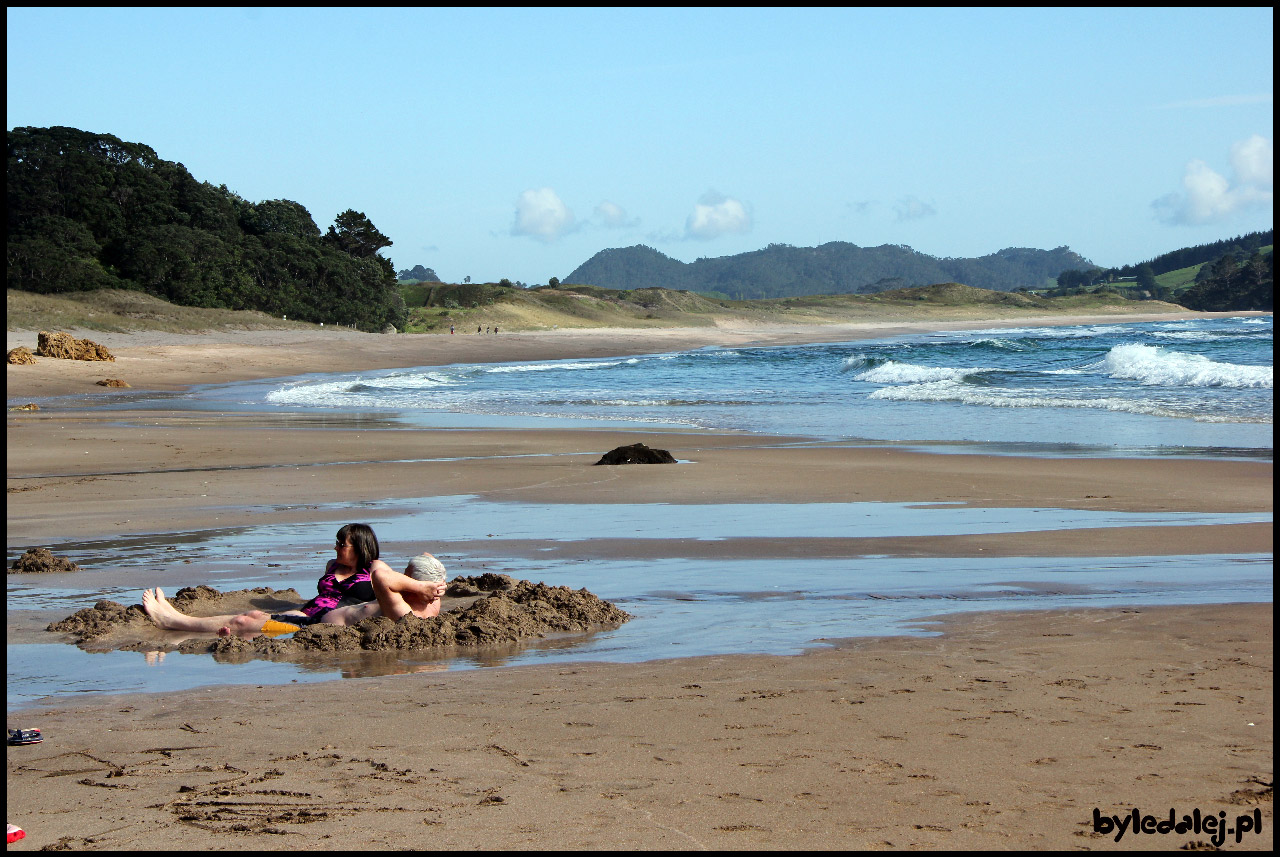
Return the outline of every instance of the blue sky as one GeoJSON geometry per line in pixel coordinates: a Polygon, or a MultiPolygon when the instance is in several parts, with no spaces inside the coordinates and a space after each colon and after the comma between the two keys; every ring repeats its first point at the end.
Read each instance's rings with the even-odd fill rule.
{"type": "Polygon", "coordinates": [[[508,279],[534,284],[564,276],[601,249],[644,243],[682,261],[746,252],[777,242],[809,247],[837,239],[863,246],[903,244],[936,256],[978,256],[1006,247],[1070,247],[1101,266],[1140,261],[1170,250],[1273,227],[1273,13],[1271,9],[810,9],[9,9],[8,14],[7,127],[67,125],[146,144],[196,176],[253,200],[289,198],[305,205],[323,230],[347,207],[362,211],[395,242],[386,252],[398,269],[424,263],[447,281],[508,279]]]}

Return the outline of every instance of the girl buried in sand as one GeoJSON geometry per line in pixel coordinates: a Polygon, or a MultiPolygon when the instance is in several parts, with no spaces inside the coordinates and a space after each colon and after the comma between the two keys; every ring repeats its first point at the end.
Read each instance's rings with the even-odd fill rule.
{"type": "Polygon", "coordinates": [[[328,563],[317,585],[318,595],[297,609],[273,615],[257,610],[237,615],[194,617],[180,612],[169,603],[160,589],[143,591],[143,606],[148,616],[161,629],[189,632],[244,635],[290,631],[302,626],[318,623],[351,625],[369,617],[383,615],[396,619],[411,613],[421,618],[438,615],[445,587],[443,566],[431,554],[423,554],[411,560],[404,574],[395,571],[379,558],[377,537],[369,526],[357,523],[346,525],[338,531],[335,543],[336,557],[328,563]]]}

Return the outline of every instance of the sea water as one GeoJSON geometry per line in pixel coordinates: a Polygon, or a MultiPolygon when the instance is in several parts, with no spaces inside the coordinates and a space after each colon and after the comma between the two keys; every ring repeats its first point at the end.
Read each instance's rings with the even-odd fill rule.
{"type": "MultiPolygon", "coordinates": [[[[179,394],[126,396],[119,406],[262,411],[365,419],[380,425],[617,425],[729,430],[860,443],[927,444],[932,448],[1062,455],[1176,455],[1271,459],[1272,322],[1270,316],[938,333],[822,345],[721,348],[604,359],[456,365],[204,386],[179,394]]],[[[493,571],[590,590],[637,616],[618,630],[439,660],[427,653],[381,653],[296,664],[215,662],[210,656],[87,652],[62,643],[8,645],[8,704],[11,711],[47,695],[59,700],[85,693],[171,690],[220,683],[271,684],[373,674],[583,659],[627,661],[740,652],[794,654],[827,639],[874,634],[919,633],[919,617],[968,610],[1271,601],[1271,554],[1160,557],[728,559],[682,557],[558,559],[556,546],[606,532],[713,540],[765,535],[776,538],[1032,531],[1068,528],[1270,522],[1271,515],[1161,514],[874,503],[555,506],[491,502],[460,496],[361,506],[360,513],[388,544],[415,540],[423,514],[433,521],[433,544],[454,575],[493,571]]],[[[132,535],[125,540],[48,545],[86,568],[82,573],[8,576],[10,616],[66,615],[103,597],[136,604],[142,588],[210,583],[224,590],[260,586],[311,591],[335,525],[313,524],[132,535]],[[218,569],[205,580],[185,579],[196,566],[218,569]],[[160,555],[164,564],[135,560],[160,555]]]]}
{"type": "Polygon", "coordinates": [[[778,435],[888,442],[991,444],[991,451],[1035,452],[1025,446],[1039,444],[1051,452],[1141,455],[1196,454],[1270,456],[1273,402],[1272,318],[1268,316],[927,333],[874,340],[790,346],[710,348],[645,356],[429,367],[292,378],[201,387],[184,398],[192,407],[265,409],[312,412],[394,413],[399,419],[426,425],[624,425],[729,430],[778,435]]]}

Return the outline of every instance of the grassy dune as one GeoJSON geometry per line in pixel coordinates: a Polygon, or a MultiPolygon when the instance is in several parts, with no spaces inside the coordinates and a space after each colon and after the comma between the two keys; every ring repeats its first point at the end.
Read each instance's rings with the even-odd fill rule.
{"type": "MultiPolygon", "coordinates": [[[[1016,318],[1020,316],[1147,313],[1175,309],[1173,305],[1153,301],[1131,302],[1113,295],[1089,295],[1051,299],[1014,293],[988,291],[952,283],[867,295],[827,295],[739,302],[660,288],[616,291],[589,286],[529,289],[509,288],[492,284],[415,284],[402,286],[411,312],[406,333],[447,333],[451,324],[463,333],[476,326],[496,326],[508,332],[562,328],[635,328],[711,326],[721,323],[776,324],[820,324],[833,322],[959,320],[971,318],[1016,318]]],[[[254,311],[234,311],[177,306],[140,292],[111,290],[58,295],[43,295],[7,290],[7,326],[9,330],[73,329],[116,331],[141,330],[183,332],[222,329],[306,329],[316,325],[285,320],[254,311]]]]}
{"type": "Polygon", "coordinates": [[[54,295],[44,295],[9,289],[7,293],[7,330],[63,330],[75,328],[116,332],[142,330],[187,333],[215,329],[306,329],[315,325],[299,322],[289,322],[257,311],[233,311],[180,306],[141,292],[122,290],[102,290],[54,295]]]}
{"type": "Polygon", "coordinates": [[[1157,312],[1174,307],[1168,303],[1128,301],[1115,295],[1090,295],[1054,298],[978,289],[952,283],[866,295],[827,295],[744,301],[713,298],[695,293],[654,288],[618,291],[587,286],[529,289],[488,287],[488,291],[457,292],[464,287],[436,285],[431,293],[405,294],[410,308],[409,332],[437,332],[455,325],[461,332],[477,325],[495,325],[507,331],[559,328],[709,326],[722,322],[766,324],[818,324],[838,322],[1019,317],[1031,315],[1157,312]]]}

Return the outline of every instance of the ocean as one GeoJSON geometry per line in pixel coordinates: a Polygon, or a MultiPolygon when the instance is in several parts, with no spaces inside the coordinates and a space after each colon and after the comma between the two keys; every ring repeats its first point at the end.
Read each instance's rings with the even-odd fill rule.
{"type": "MultiPolygon", "coordinates": [[[[1269,316],[936,333],[817,345],[719,348],[604,359],[455,365],[202,386],[180,394],[127,394],[102,407],[367,415],[380,425],[661,427],[685,431],[728,430],[794,439],[1027,455],[1272,458],[1272,321],[1269,316]]],[[[1126,513],[879,503],[542,505],[453,496],[360,505],[359,514],[386,542],[413,541],[424,514],[432,520],[432,549],[456,575],[492,571],[594,591],[637,617],[614,631],[441,660],[422,653],[319,659],[308,664],[219,662],[206,655],[87,652],[61,642],[8,644],[8,710],[89,693],[156,692],[214,684],[272,684],[377,674],[577,660],[629,661],[728,653],[794,654],[836,638],[921,632],[919,617],[973,610],[1272,601],[1272,555],[939,559],[876,557],[735,561],[690,558],[557,560],[554,545],[604,532],[639,538],[658,531],[668,538],[796,537],[1034,531],[1059,528],[1271,521],[1271,514],[1126,513]],[[529,557],[529,540],[542,540],[546,554],[529,557]],[[523,555],[503,545],[518,538],[527,546],[523,555]]],[[[66,575],[8,575],[9,624],[53,611],[63,617],[102,598],[137,604],[142,587],[210,584],[224,590],[261,586],[312,591],[337,526],[326,522],[133,535],[122,539],[47,545],[86,569],[66,575]],[[218,569],[205,580],[187,580],[191,567],[218,569]]]]}
{"type": "Polygon", "coordinates": [[[200,407],[379,413],[426,425],[618,425],[729,430],[776,435],[902,443],[991,444],[987,451],[1035,452],[1037,444],[1053,454],[1270,456],[1272,445],[1273,375],[1271,316],[1178,321],[1014,328],[912,335],[875,340],[795,346],[706,348],[684,352],[603,359],[461,365],[317,376],[207,387],[190,394],[200,407]]]}

